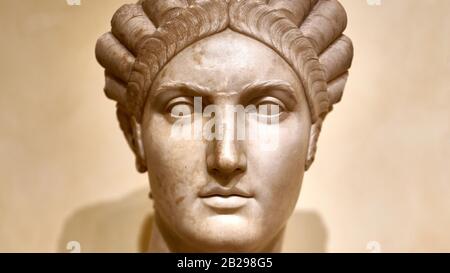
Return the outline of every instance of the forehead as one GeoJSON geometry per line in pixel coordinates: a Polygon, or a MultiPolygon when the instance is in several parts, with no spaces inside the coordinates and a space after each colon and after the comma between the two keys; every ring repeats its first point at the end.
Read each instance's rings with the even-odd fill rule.
{"type": "Polygon", "coordinates": [[[288,82],[294,88],[300,91],[301,85],[296,74],[288,64],[277,53],[267,46],[253,39],[230,30],[227,30],[217,34],[201,40],[180,52],[164,67],[155,80],[153,85],[153,89],[168,82],[182,82],[191,83],[220,92],[238,92],[242,87],[257,81],[275,80],[288,82]]]}

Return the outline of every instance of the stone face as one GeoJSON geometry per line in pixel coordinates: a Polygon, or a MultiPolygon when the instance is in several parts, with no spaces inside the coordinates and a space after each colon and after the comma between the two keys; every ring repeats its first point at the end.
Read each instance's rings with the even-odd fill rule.
{"type": "MultiPolygon", "coordinates": [[[[272,0],[264,4],[260,1],[213,0],[207,1],[180,1],[145,0],[121,7],[112,20],[112,32],[104,35],[97,42],[96,57],[106,71],[106,95],[117,102],[119,122],[127,140],[136,156],[136,164],[139,172],[148,172],[155,212],[150,251],[159,252],[227,252],[280,252],[285,227],[299,196],[304,173],[313,162],[318,138],[325,117],[342,96],[353,54],[352,42],[342,34],[347,24],[345,12],[338,2],[333,0],[300,0],[294,1],[272,0]],[[201,125],[200,134],[191,131],[201,125]]],[[[181,261],[184,267],[206,261],[181,261]]]]}

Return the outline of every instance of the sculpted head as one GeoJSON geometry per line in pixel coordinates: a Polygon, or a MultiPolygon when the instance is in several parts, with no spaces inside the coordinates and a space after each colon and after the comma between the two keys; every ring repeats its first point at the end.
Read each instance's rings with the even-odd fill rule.
{"type": "Polygon", "coordinates": [[[293,211],[299,195],[304,173],[313,162],[318,138],[323,121],[334,105],[341,99],[353,54],[351,41],[342,34],[346,26],[346,14],[338,2],[333,0],[270,0],[265,1],[185,0],[148,0],[121,7],[112,19],[112,33],[107,33],[98,40],[96,51],[97,58],[106,71],[106,95],[116,101],[119,122],[129,144],[136,156],[136,164],[139,172],[148,172],[155,210],[156,226],[170,251],[277,251],[286,222],[293,211]],[[174,128],[179,125],[190,133],[188,138],[174,137],[174,128]],[[243,114],[239,114],[228,106],[242,106],[243,114]],[[252,129],[263,133],[250,138],[252,129]],[[239,137],[239,129],[243,124],[245,133],[239,137]],[[201,128],[200,134],[196,134],[196,128],[201,128]]]}

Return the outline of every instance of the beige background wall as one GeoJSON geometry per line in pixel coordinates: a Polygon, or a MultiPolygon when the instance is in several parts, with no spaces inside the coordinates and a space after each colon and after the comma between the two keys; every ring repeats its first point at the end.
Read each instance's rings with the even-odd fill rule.
{"type": "MultiPolygon", "coordinates": [[[[377,241],[383,251],[450,251],[450,168],[450,86],[450,0],[381,0],[381,6],[369,6],[366,0],[344,0],[350,21],[347,33],[355,43],[355,58],[345,97],[325,123],[316,163],[307,175],[299,204],[299,212],[306,210],[323,223],[327,251],[367,251],[367,243],[377,241]]],[[[55,251],[64,226],[70,217],[81,208],[113,200],[120,200],[136,191],[145,199],[147,178],[134,172],[133,158],[118,128],[114,115],[114,104],[103,97],[103,72],[93,57],[96,37],[109,29],[109,21],[113,13],[125,0],[83,0],[80,7],[69,7],[64,0],[0,0],[0,77],[1,81],[0,98],[0,251],[55,251]]]]}

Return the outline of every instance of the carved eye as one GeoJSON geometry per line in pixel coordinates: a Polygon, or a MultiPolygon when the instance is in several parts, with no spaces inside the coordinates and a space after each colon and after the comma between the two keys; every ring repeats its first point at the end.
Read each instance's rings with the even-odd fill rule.
{"type": "Polygon", "coordinates": [[[261,97],[263,98],[259,98],[253,102],[257,110],[258,115],[270,117],[275,117],[279,116],[286,111],[286,107],[282,101],[274,97],[261,97]]]}
{"type": "Polygon", "coordinates": [[[250,118],[256,119],[258,122],[268,124],[277,124],[286,118],[288,113],[286,105],[279,99],[275,97],[271,96],[264,96],[253,100],[249,105],[253,107],[247,108],[251,110],[249,110],[250,118]]]}
{"type": "Polygon", "coordinates": [[[191,116],[194,112],[194,104],[192,98],[188,97],[178,97],[169,101],[166,106],[165,111],[173,118],[182,118],[191,117],[191,116]]]}

